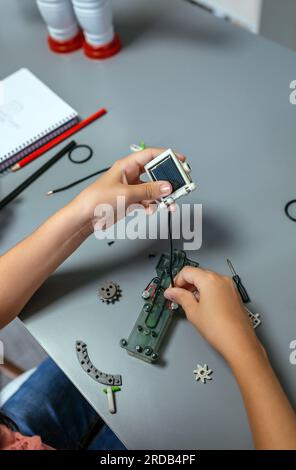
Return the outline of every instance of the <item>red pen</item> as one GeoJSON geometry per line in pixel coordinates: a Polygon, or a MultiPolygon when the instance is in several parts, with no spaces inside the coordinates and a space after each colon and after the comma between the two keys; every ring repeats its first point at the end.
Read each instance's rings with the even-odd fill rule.
{"type": "Polygon", "coordinates": [[[85,119],[80,122],[60,135],[44,145],[27,156],[11,167],[11,171],[15,172],[26,165],[34,160],[66,139],[72,135],[85,127],[97,119],[103,116],[107,111],[104,107],[97,111],[97,112],[85,119]]]}

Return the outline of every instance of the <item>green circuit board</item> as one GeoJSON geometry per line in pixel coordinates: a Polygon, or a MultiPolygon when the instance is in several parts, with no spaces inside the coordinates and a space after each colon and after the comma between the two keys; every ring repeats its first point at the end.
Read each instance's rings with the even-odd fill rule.
{"type": "MultiPolygon", "coordinates": [[[[167,254],[162,254],[156,266],[156,277],[154,277],[143,291],[142,296],[145,302],[137,320],[128,338],[129,339],[121,339],[120,343],[122,347],[126,349],[129,354],[140,359],[150,363],[156,362],[160,356],[160,350],[165,334],[168,329],[172,318],[177,308],[180,312],[181,307],[174,305],[164,297],[163,293],[170,284],[170,256],[167,254]]],[[[172,271],[174,276],[185,266],[190,266],[197,267],[199,263],[189,260],[186,256],[185,252],[180,250],[173,250],[172,271]]]]}

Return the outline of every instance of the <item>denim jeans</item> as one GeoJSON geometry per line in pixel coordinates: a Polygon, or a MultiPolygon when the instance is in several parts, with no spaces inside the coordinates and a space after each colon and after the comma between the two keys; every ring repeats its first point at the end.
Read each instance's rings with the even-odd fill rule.
{"type": "Polygon", "coordinates": [[[106,425],[71,382],[51,359],[46,359],[9,400],[3,406],[1,411],[15,423],[22,434],[28,436],[39,435],[44,443],[56,449],[120,450],[125,450],[124,445],[106,425]]]}

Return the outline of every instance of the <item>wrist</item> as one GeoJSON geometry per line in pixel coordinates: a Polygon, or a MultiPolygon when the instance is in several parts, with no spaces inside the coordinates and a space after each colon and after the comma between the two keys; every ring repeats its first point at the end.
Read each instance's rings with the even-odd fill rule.
{"type": "Polygon", "coordinates": [[[231,354],[230,356],[225,358],[229,365],[235,375],[238,373],[250,371],[251,373],[254,365],[261,365],[265,367],[269,364],[269,360],[266,351],[256,336],[252,338],[248,338],[240,343],[240,347],[236,350],[235,354],[231,354]]]}
{"type": "Polygon", "coordinates": [[[81,237],[83,240],[93,233],[92,219],[87,212],[85,207],[81,204],[79,199],[75,198],[63,208],[61,209],[60,213],[63,218],[69,229],[69,236],[77,235],[81,237]]]}

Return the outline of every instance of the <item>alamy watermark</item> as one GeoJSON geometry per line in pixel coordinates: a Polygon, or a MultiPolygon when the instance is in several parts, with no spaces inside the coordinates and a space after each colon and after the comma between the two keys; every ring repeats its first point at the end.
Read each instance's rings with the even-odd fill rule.
{"type": "Polygon", "coordinates": [[[292,365],[296,365],[296,339],[290,342],[290,348],[291,352],[290,353],[289,360],[292,365]]]}
{"type": "Polygon", "coordinates": [[[291,81],[289,87],[292,91],[289,96],[289,100],[292,105],[296,105],[296,80],[292,80],[294,81],[291,81]]]}
{"type": "MultiPolygon", "coordinates": [[[[105,239],[127,239],[131,240],[140,239],[168,239],[169,235],[168,228],[168,210],[164,209],[158,209],[157,204],[150,204],[149,209],[150,215],[147,215],[147,208],[140,204],[136,204],[126,207],[124,196],[117,197],[116,206],[109,204],[101,204],[97,206],[94,212],[94,221],[93,221],[95,237],[100,240],[105,239]]],[[[171,213],[172,238],[175,240],[183,240],[183,250],[197,250],[201,248],[202,242],[202,204],[183,204],[181,205],[175,205],[171,213]]]]}

